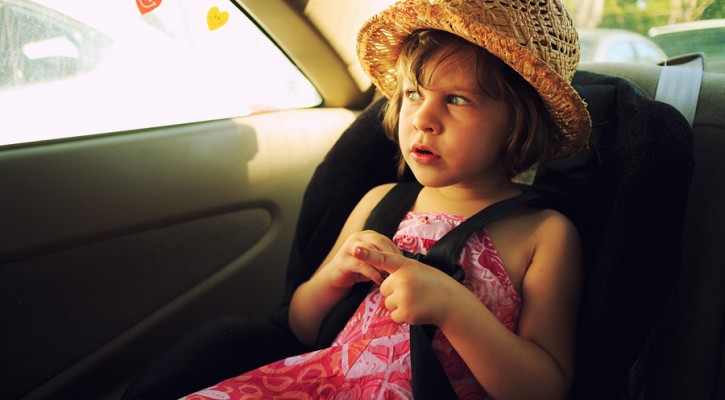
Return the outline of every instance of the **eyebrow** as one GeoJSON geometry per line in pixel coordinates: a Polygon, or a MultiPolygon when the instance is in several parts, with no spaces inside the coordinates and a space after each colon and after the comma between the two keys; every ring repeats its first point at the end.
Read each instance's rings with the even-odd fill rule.
{"type": "MultiPolygon", "coordinates": [[[[464,95],[468,97],[482,97],[487,95],[484,90],[478,86],[475,86],[474,88],[462,86],[455,86],[453,87],[444,87],[440,89],[435,89],[435,91],[440,91],[445,92],[449,94],[457,94],[464,95]]],[[[427,91],[434,91],[434,89],[427,87],[422,84],[418,83],[415,88],[420,88],[427,91]]],[[[405,88],[405,84],[402,86],[405,88]]]]}
{"type": "MultiPolygon", "coordinates": [[[[442,90],[450,94],[460,95],[466,97],[474,99],[475,98],[491,97],[479,84],[476,79],[471,85],[465,86],[460,86],[444,87],[442,90]]],[[[404,76],[399,77],[402,91],[409,90],[411,89],[432,91],[432,89],[426,85],[422,83],[420,79],[413,79],[405,73],[404,76]]]]}

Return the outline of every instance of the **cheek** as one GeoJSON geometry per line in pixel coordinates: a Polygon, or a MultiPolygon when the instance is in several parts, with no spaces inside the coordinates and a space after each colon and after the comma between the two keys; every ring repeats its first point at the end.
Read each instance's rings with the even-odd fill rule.
{"type": "Polygon", "coordinates": [[[505,105],[503,105],[498,108],[496,113],[492,114],[490,119],[488,119],[488,130],[492,136],[496,138],[496,142],[500,143],[503,147],[508,141],[509,136],[513,133],[514,120],[511,108],[505,105]]]}
{"type": "Polygon", "coordinates": [[[413,109],[407,105],[404,101],[400,108],[399,113],[398,121],[399,127],[405,127],[409,126],[412,120],[413,116],[413,109]]]}
{"type": "Polygon", "coordinates": [[[514,109],[509,105],[503,101],[499,101],[496,107],[491,110],[490,119],[492,122],[492,127],[503,128],[507,128],[511,126],[513,122],[514,118],[514,109]]]}
{"type": "Polygon", "coordinates": [[[401,108],[398,120],[398,136],[399,142],[403,142],[404,138],[410,134],[412,129],[412,124],[411,113],[401,108]]]}

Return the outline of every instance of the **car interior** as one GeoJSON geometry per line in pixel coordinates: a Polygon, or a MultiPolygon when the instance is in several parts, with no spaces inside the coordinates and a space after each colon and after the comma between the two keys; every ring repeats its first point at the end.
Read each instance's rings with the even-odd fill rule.
{"type": "MultiPolygon", "coordinates": [[[[315,86],[323,102],[317,107],[262,112],[238,117],[74,137],[0,145],[0,314],[3,327],[0,345],[0,399],[116,399],[144,366],[184,333],[215,316],[233,313],[263,317],[277,311],[296,286],[309,277],[329,249],[350,210],[369,188],[396,180],[395,146],[386,139],[380,128],[380,99],[357,66],[353,44],[357,26],[382,5],[375,1],[295,0],[235,0],[220,3],[228,12],[244,14],[253,20],[315,86]]],[[[725,399],[725,224],[725,114],[725,74],[700,69],[693,84],[691,69],[667,84],[700,85],[693,95],[658,97],[660,78],[698,55],[658,64],[592,62],[581,65],[572,83],[588,104],[594,126],[590,145],[571,158],[542,165],[525,184],[541,191],[551,206],[569,215],[581,232],[585,252],[585,278],[579,325],[577,373],[571,399],[725,399]]]]}

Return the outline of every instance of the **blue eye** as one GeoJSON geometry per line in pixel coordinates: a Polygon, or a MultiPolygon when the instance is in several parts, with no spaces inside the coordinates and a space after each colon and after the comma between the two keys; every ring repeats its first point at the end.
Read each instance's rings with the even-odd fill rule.
{"type": "Polygon", "coordinates": [[[451,95],[448,99],[449,103],[455,105],[463,105],[470,104],[470,101],[462,97],[455,95],[451,95]]]}
{"type": "Polygon", "coordinates": [[[411,101],[416,101],[420,100],[421,96],[419,92],[415,90],[405,90],[404,95],[405,93],[405,98],[411,101]]]}

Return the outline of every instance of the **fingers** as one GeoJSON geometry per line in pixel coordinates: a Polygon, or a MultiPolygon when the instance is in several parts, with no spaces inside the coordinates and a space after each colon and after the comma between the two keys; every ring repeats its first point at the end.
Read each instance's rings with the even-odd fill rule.
{"type": "Polygon", "coordinates": [[[412,261],[399,253],[395,253],[380,251],[377,249],[372,249],[361,245],[354,248],[353,255],[357,259],[365,262],[381,271],[391,274],[397,271],[401,267],[412,261]]]}
{"type": "MultiPolygon", "coordinates": [[[[384,278],[383,273],[373,266],[365,262],[358,259],[353,254],[352,261],[346,263],[348,272],[354,274],[352,275],[357,277],[355,282],[372,281],[379,285],[383,282],[384,278]]],[[[362,248],[362,246],[359,246],[355,249],[362,248]]]]}
{"type": "Polygon", "coordinates": [[[393,306],[392,299],[390,304],[388,304],[387,300],[393,294],[395,286],[392,282],[392,278],[391,280],[385,279],[380,286],[380,294],[387,299],[385,304],[387,309],[392,311],[391,307],[388,307],[390,306],[388,305],[393,306]]]}
{"type": "Polygon", "coordinates": [[[357,242],[352,249],[352,258],[356,261],[351,265],[355,272],[380,285],[388,274],[385,272],[380,270],[366,261],[367,255],[372,251],[378,251],[375,247],[368,243],[362,242],[357,242]]]}
{"type": "Polygon", "coordinates": [[[397,323],[400,323],[407,322],[400,318],[400,313],[398,309],[398,305],[396,304],[394,300],[389,297],[385,297],[384,302],[386,309],[390,312],[390,316],[393,321],[397,323]]]}
{"type": "Polygon", "coordinates": [[[385,280],[380,287],[380,292],[383,297],[384,306],[390,313],[391,319],[397,323],[414,323],[415,319],[410,314],[411,310],[410,303],[410,299],[406,290],[400,288],[396,289],[392,279],[388,280],[385,280]]]}
{"type": "Polygon", "coordinates": [[[355,233],[349,236],[333,258],[325,265],[325,270],[329,272],[328,276],[334,286],[347,288],[359,282],[368,281],[372,281],[378,284],[382,283],[383,277],[383,273],[360,257],[355,256],[356,249],[362,248],[377,251],[399,251],[393,242],[388,238],[373,231],[364,231],[355,233]]]}
{"type": "Polygon", "coordinates": [[[400,251],[391,239],[374,231],[369,230],[356,233],[347,238],[347,244],[354,247],[355,246],[362,245],[367,248],[374,249],[385,252],[399,253],[400,251]]]}

